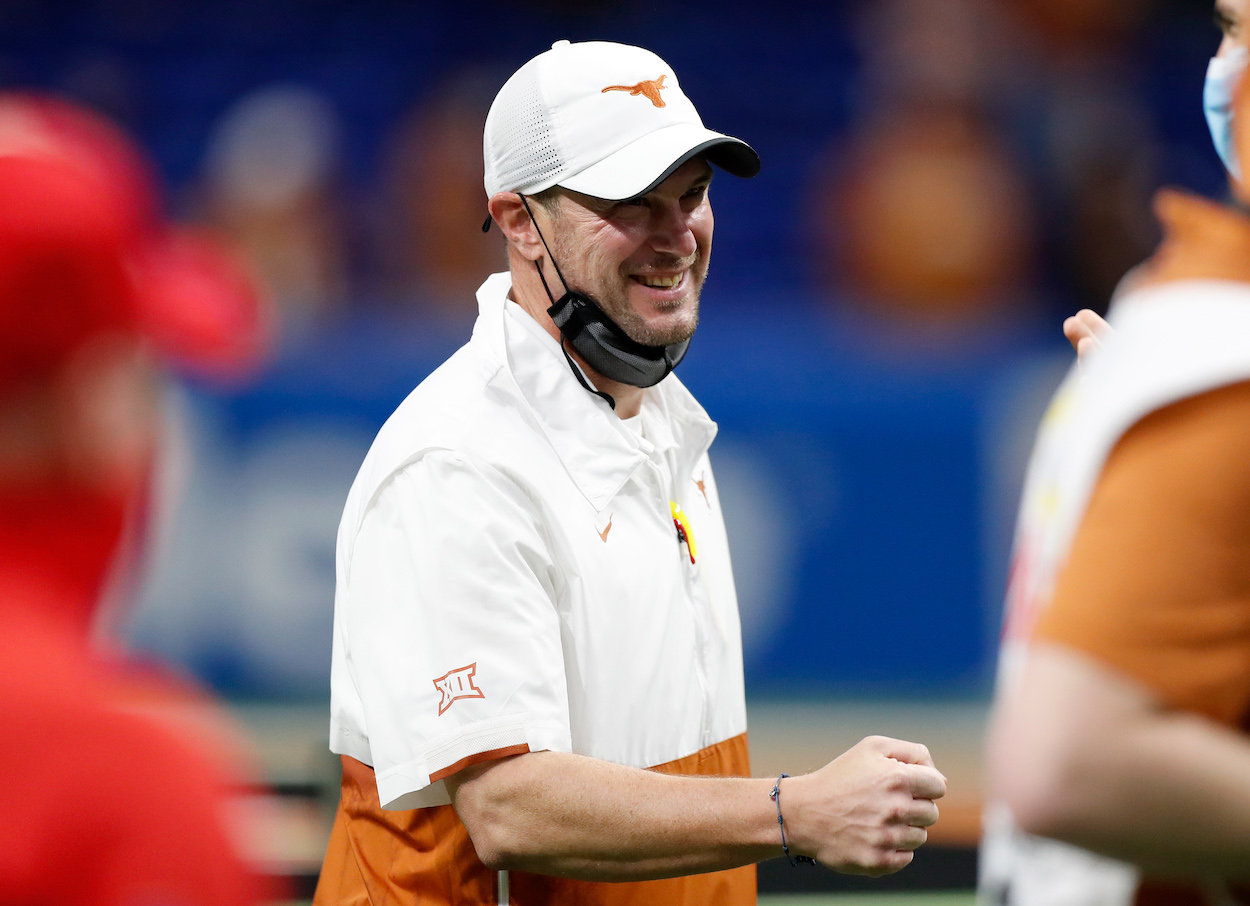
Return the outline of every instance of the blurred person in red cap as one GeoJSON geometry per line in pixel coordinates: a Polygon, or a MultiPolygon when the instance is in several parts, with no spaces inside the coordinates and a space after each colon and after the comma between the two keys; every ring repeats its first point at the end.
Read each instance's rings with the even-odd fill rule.
{"type": "Polygon", "coordinates": [[[236,782],[225,742],[176,729],[148,713],[154,703],[192,700],[187,690],[130,668],[117,653],[101,650],[98,622],[106,597],[121,598],[144,532],[144,512],[159,429],[160,361],[231,376],[251,367],[266,344],[267,327],[251,283],[208,239],[175,229],[163,221],[153,173],[135,146],[107,121],[66,102],[29,95],[0,93],[0,607],[6,628],[0,638],[0,717],[9,729],[0,764],[7,779],[4,811],[0,813],[0,900],[30,904],[237,904],[258,902],[263,886],[244,864],[225,823],[228,798],[236,782]]]}
{"type": "Polygon", "coordinates": [[[1088,311],[1064,324],[1083,361],[1061,387],[1039,431],[1021,504],[988,750],[989,795],[980,860],[980,894],[984,902],[1028,906],[1069,904],[1183,906],[1250,903],[1250,481],[1250,191],[1240,180],[1239,161],[1250,155],[1250,87],[1245,82],[1250,1],[1220,0],[1216,13],[1226,36],[1208,70],[1204,101],[1217,149],[1230,172],[1234,203],[1224,205],[1170,189],[1159,193],[1154,204],[1165,235],[1154,257],[1125,279],[1106,324],[1088,311]]]}

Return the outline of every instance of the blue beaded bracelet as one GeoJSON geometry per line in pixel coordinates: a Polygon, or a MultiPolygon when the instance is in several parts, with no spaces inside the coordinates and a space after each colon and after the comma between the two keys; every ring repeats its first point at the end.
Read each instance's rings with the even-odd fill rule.
{"type": "Polygon", "coordinates": [[[776,803],[778,824],[781,832],[781,843],[783,851],[791,866],[795,867],[800,864],[816,865],[816,859],[803,855],[792,856],[787,843],[784,822],[781,810],[780,786],[781,780],[791,776],[783,772],[778,778],[770,794],[770,798],[776,803]]]}

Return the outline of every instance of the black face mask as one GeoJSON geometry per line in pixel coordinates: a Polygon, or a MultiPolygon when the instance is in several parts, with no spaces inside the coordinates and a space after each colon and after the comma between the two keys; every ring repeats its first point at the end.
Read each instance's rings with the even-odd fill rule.
{"type": "MultiPolygon", "coordinates": [[[[563,350],[565,341],[575,349],[595,371],[612,380],[635,387],[645,388],[657,384],[672,371],[683,358],[690,344],[689,339],[664,346],[649,346],[634,341],[586,294],[570,289],[541,232],[538,228],[526,198],[521,198],[566,291],[557,301],[553,296],[539,263],[535,262],[540,278],[552,304],[547,311],[561,332],[563,350]]],[[[588,390],[604,398],[614,407],[614,402],[610,396],[587,386],[588,390]]],[[[581,370],[573,366],[574,374],[586,386],[581,370]]]]}

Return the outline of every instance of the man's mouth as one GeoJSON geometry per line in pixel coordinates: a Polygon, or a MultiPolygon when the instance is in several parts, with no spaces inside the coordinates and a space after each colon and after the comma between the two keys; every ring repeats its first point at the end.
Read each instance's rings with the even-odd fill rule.
{"type": "Polygon", "coordinates": [[[682,280],[684,273],[666,276],[658,275],[635,275],[634,279],[646,286],[654,288],[671,288],[677,286],[682,280]]]}

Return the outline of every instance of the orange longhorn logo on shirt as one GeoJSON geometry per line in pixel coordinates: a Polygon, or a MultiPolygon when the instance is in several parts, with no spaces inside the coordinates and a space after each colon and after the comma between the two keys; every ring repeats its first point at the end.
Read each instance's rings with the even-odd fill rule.
{"type": "Polygon", "coordinates": [[[438,712],[439,716],[445,713],[454,701],[464,699],[485,698],[483,691],[474,684],[473,679],[476,669],[476,662],[464,667],[454,669],[443,676],[432,681],[441,696],[438,712]]]}
{"type": "Polygon", "coordinates": [[[708,499],[705,481],[706,479],[706,472],[703,472],[698,480],[692,479],[705,500],[705,504],[710,510],[710,500],[708,499]]]}
{"type": "Polygon", "coordinates": [[[641,81],[634,85],[615,85],[604,88],[600,93],[605,93],[616,90],[629,92],[630,96],[644,96],[650,100],[655,107],[660,108],[667,106],[660,95],[660,91],[665,88],[664,83],[667,74],[661,74],[657,79],[641,81]]]}

